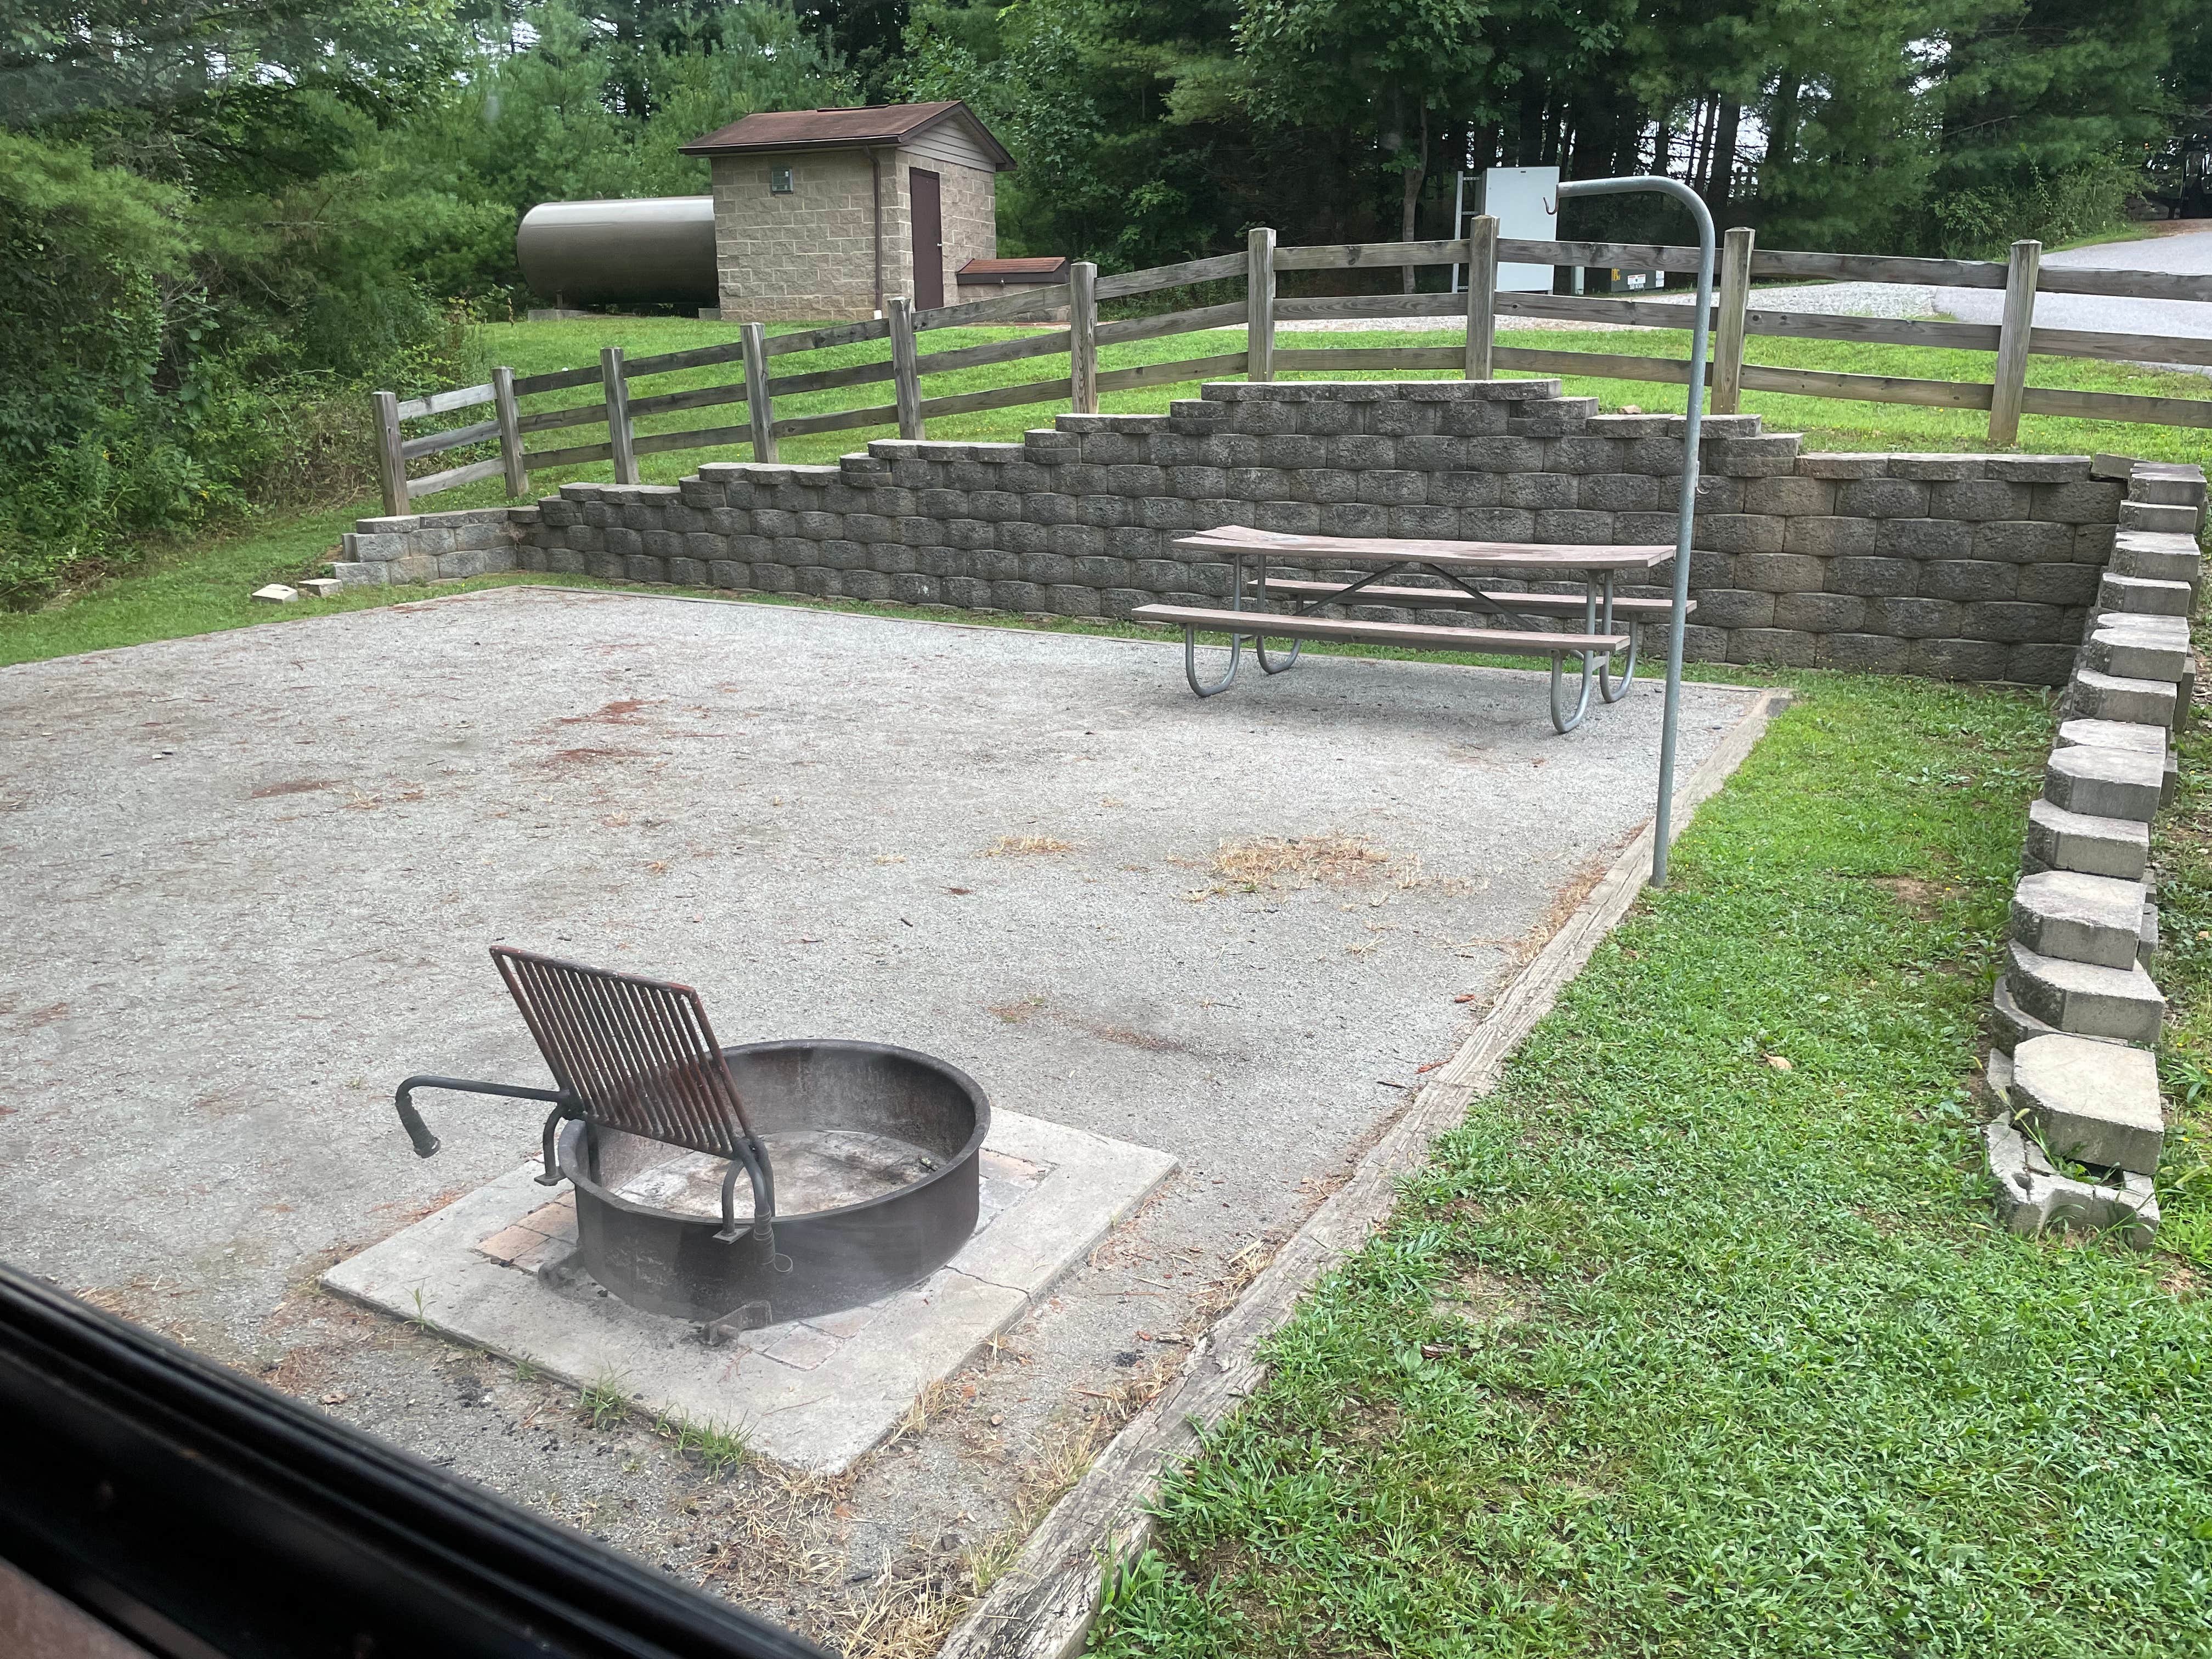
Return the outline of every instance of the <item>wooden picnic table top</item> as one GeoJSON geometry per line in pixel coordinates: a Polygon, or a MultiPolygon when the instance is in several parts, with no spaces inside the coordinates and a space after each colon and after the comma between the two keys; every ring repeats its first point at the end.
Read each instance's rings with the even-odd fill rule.
{"type": "Polygon", "coordinates": [[[1417,562],[1438,566],[1507,571],[1597,572],[1650,568],[1673,559],[1676,550],[1670,544],[1567,544],[1336,537],[1265,532],[1242,526],[1228,525],[1176,538],[1174,545],[1195,551],[1263,553],[1268,559],[1344,564],[1417,562]]]}

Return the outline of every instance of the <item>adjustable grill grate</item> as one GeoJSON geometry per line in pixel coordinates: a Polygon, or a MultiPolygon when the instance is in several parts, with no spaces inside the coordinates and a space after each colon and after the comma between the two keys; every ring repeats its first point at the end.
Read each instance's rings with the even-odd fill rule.
{"type": "Polygon", "coordinates": [[[698,993],[689,986],[611,972],[508,947],[495,946],[490,952],[548,1065],[562,1089],[575,1098],[585,1118],[602,1127],[727,1158],[744,1158],[754,1139],[698,993]]]}

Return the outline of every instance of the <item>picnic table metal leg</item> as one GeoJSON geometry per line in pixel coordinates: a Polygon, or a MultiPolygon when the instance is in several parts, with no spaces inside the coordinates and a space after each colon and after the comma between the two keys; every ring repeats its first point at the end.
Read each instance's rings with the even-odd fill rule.
{"type": "MultiPolygon", "coordinates": [[[[1184,628],[1187,680],[1194,692],[1201,698],[1213,696],[1231,688],[1239,668],[1244,635],[1231,631],[1230,644],[1230,661],[1227,670],[1218,679],[1209,684],[1200,682],[1195,663],[1196,628],[1184,628]]],[[[1232,560],[1232,608],[1240,611],[1243,608],[1243,556],[1240,551],[1232,560]]]]}
{"type": "MultiPolygon", "coordinates": [[[[1625,624],[1629,641],[1625,665],[1620,669],[1617,685],[1613,678],[1613,656],[1609,652],[1599,667],[1600,696],[1607,705],[1616,703],[1627,695],[1636,672],[1639,635],[1637,624],[1632,620],[1625,624]]],[[[1608,634],[1614,632],[1613,607],[1613,575],[1609,572],[1605,576],[1601,631],[1608,634]]]]}
{"type": "MultiPolygon", "coordinates": [[[[1298,659],[1304,643],[1302,640],[1292,640],[1289,656],[1279,665],[1271,662],[1267,651],[1264,635],[1255,635],[1254,638],[1255,658],[1263,672],[1270,676],[1288,671],[1298,659]]],[[[1259,563],[1256,581],[1256,597],[1259,608],[1264,611],[1267,603],[1267,562],[1263,556],[1259,563]]]]}
{"type": "MultiPolygon", "coordinates": [[[[1555,652],[1552,657],[1551,680],[1551,715],[1556,730],[1563,735],[1580,726],[1589,708],[1595,653],[1586,650],[1576,653],[1555,652]],[[1571,714],[1562,712],[1563,656],[1576,655],[1581,664],[1579,697],[1571,714]]],[[[1595,631],[1595,599],[1593,588],[1586,582],[1584,634],[1595,631]]]]}

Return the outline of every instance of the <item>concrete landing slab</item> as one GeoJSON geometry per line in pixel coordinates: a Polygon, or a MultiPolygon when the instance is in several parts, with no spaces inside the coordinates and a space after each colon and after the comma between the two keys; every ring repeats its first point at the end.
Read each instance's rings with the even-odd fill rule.
{"type": "Polygon", "coordinates": [[[568,1196],[549,1201],[533,1160],[325,1273],[325,1288],[584,1387],[604,1382],[654,1415],[738,1431],[757,1454],[819,1474],[840,1474],[888,1435],[925,1389],[962,1364],[1128,1214],[1177,1166],[1172,1155],[1022,1115],[996,1111],[983,1156],[981,1212],[975,1233],[952,1261],[922,1282],[863,1307],[745,1332],[726,1347],[708,1348],[693,1323],[644,1312],[615,1300],[575,1266],[574,1203],[568,1196]]]}

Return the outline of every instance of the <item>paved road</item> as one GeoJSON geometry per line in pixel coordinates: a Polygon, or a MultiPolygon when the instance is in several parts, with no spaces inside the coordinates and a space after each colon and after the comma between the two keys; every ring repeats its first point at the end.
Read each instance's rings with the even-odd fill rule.
{"type": "MultiPolygon", "coordinates": [[[[1997,289],[1852,283],[1757,291],[1753,301],[1759,307],[1837,314],[1912,317],[1942,313],[1962,321],[1994,324],[2000,321],[2004,295],[1997,289]]],[[[2038,295],[2034,318],[2039,326],[2107,332],[2154,334],[2191,338],[2212,338],[2212,302],[2123,298],[2047,292],[2038,295]]],[[[2056,268],[2121,270],[2212,276],[2212,228],[2057,252],[2045,255],[2045,265],[2056,268]]],[[[2212,367],[2153,362],[2151,366],[2202,375],[2212,375],[2212,367]]]]}
{"type": "MultiPolygon", "coordinates": [[[[1756,289],[1753,302],[1759,308],[1828,314],[1907,318],[1946,314],[1962,321],[1995,323],[2001,319],[2002,290],[1863,283],[1840,283],[1756,289]]],[[[2037,298],[2036,321],[2047,327],[2212,338],[2212,302],[2131,299],[2045,293],[2037,298]]],[[[2044,264],[2052,267],[2126,270],[2212,276],[2212,228],[2047,253],[2044,264]]],[[[1456,330],[1460,322],[1452,317],[1283,325],[1285,330],[1357,331],[1431,327],[1456,330]]],[[[1513,318],[1505,326],[1579,331],[1607,325],[1513,318]]],[[[2212,368],[2165,364],[2188,373],[2212,375],[2212,368]]],[[[1658,296],[1687,304],[1688,294],[1658,296]]]]}

